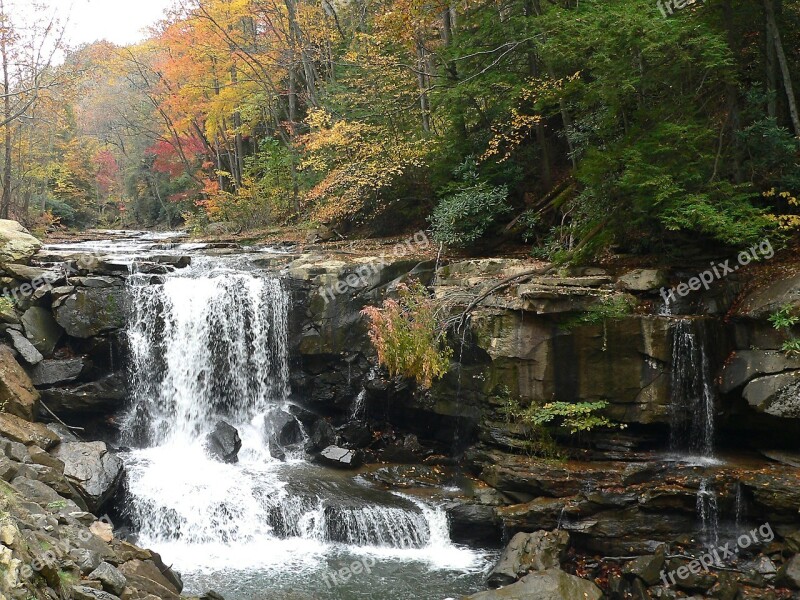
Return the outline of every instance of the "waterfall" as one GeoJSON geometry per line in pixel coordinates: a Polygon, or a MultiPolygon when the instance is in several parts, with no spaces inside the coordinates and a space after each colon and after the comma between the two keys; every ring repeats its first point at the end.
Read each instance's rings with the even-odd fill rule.
{"type": "Polygon", "coordinates": [[[402,560],[421,560],[443,568],[468,568],[476,559],[475,553],[451,545],[446,513],[417,500],[371,488],[361,479],[320,469],[293,455],[284,463],[269,454],[268,416],[284,409],[289,402],[289,374],[287,320],[290,297],[281,280],[208,258],[195,261],[191,267],[155,280],[152,275],[133,273],[129,278],[130,317],[128,329],[131,405],[123,424],[125,442],[134,449],[123,454],[128,474],[129,516],[142,544],[158,549],[185,570],[262,568],[266,563],[286,564],[288,554],[296,561],[311,561],[327,548],[346,548],[350,552],[402,553],[402,560]],[[237,428],[243,441],[238,464],[224,464],[207,456],[202,440],[221,418],[237,428]]]}
{"type": "Polygon", "coordinates": [[[701,534],[703,543],[707,546],[717,546],[719,542],[719,516],[717,498],[716,494],[709,486],[708,481],[703,478],[697,493],[696,508],[701,527],[701,534]]]}
{"type": "Polygon", "coordinates": [[[705,321],[697,319],[676,320],[671,330],[672,344],[671,408],[671,449],[675,452],[689,453],[709,458],[713,457],[714,451],[715,416],[715,395],[708,352],[705,345],[707,330],[705,321]]]}
{"type": "Polygon", "coordinates": [[[130,373],[133,407],[126,421],[126,443],[153,445],[177,438],[190,439],[210,429],[221,417],[242,424],[267,411],[270,406],[284,404],[288,398],[289,382],[287,337],[288,294],[278,279],[257,277],[247,273],[206,273],[201,269],[199,276],[168,277],[162,285],[150,285],[148,276],[134,275],[129,278],[130,322],[127,333],[130,352],[130,373]]]}

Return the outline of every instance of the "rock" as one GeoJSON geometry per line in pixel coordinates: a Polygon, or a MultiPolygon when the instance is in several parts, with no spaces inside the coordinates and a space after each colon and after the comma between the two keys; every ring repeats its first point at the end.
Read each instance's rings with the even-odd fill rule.
{"type": "Polygon", "coordinates": [[[641,579],[647,586],[652,586],[659,582],[661,578],[661,572],[664,568],[665,562],[664,552],[663,551],[654,555],[646,555],[635,559],[626,564],[623,569],[623,574],[641,579]]]}
{"type": "Polygon", "coordinates": [[[603,596],[602,592],[594,583],[566,573],[557,568],[534,572],[524,577],[519,581],[503,588],[478,593],[464,598],[464,600],[600,600],[603,596]]]}
{"type": "Polygon", "coordinates": [[[72,591],[72,597],[75,600],[120,600],[118,596],[104,591],[94,589],[84,585],[73,586],[72,591]]]}
{"type": "Polygon", "coordinates": [[[17,476],[12,480],[11,484],[22,496],[39,504],[44,507],[60,503],[66,503],[70,501],[60,495],[48,485],[37,480],[21,476],[17,476]]]}
{"type": "Polygon", "coordinates": [[[42,361],[44,357],[34,345],[18,331],[8,328],[7,333],[11,341],[14,348],[19,354],[23,361],[29,365],[35,365],[42,361]]]}
{"type": "Polygon", "coordinates": [[[303,433],[299,421],[292,415],[282,410],[271,410],[265,417],[265,429],[269,439],[274,439],[277,444],[283,448],[294,445],[303,441],[303,433]]]}
{"type": "Polygon", "coordinates": [[[18,464],[7,457],[3,455],[0,459],[0,478],[4,481],[9,482],[17,475],[18,471],[18,464]]]}
{"type": "Polygon", "coordinates": [[[175,586],[173,582],[165,576],[155,563],[151,561],[133,560],[124,563],[119,567],[119,571],[128,580],[128,585],[142,591],[153,595],[164,600],[178,600],[179,596],[181,590],[175,586]]]}
{"type": "Polygon", "coordinates": [[[736,306],[736,315],[752,319],[765,319],[788,304],[800,308],[800,273],[785,277],[771,280],[769,284],[754,290],[745,296],[736,306]]]}
{"type": "Polygon", "coordinates": [[[52,313],[48,310],[44,308],[35,306],[28,309],[22,316],[22,322],[27,337],[36,348],[46,357],[51,356],[54,350],[64,333],[62,329],[53,317],[52,313]]]}
{"type": "Polygon", "coordinates": [[[63,271],[57,270],[47,269],[19,264],[6,264],[3,268],[4,271],[15,279],[28,282],[33,282],[35,287],[48,284],[54,285],[64,280],[65,276],[63,271]]]}
{"type": "Polygon", "coordinates": [[[646,292],[659,289],[667,284],[667,277],[663,271],[651,269],[637,269],[628,272],[618,278],[619,283],[623,289],[633,292],[646,292]]]}
{"type": "Polygon", "coordinates": [[[347,445],[352,447],[361,448],[368,446],[373,440],[372,430],[367,424],[362,421],[352,420],[337,430],[339,434],[347,445]]]}
{"type": "Polygon", "coordinates": [[[152,255],[147,258],[151,261],[157,263],[171,266],[178,269],[186,268],[191,265],[192,260],[190,256],[184,255],[152,255]]]}
{"type": "Polygon", "coordinates": [[[337,443],[337,436],[333,427],[325,419],[320,419],[311,426],[308,443],[305,450],[312,453],[318,452],[337,443]]]}
{"type": "Polygon", "coordinates": [[[226,463],[236,463],[238,460],[238,453],[242,446],[242,442],[236,428],[224,421],[219,421],[216,425],[214,430],[206,436],[205,447],[210,456],[226,463]]]}
{"type": "Polygon", "coordinates": [[[85,548],[74,548],[69,551],[69,555],[83,574],[85,575],[95,570],[102,563],[102,559],[99,553],[85,548]]]}
{"type": "Polygon", "coordinates": [[[88,578],[100,581],[102,583],[103,589],[111,593],[119,596],[127,585],[127,579],[118,569],[106,562],[102,562],[97,568],[88,575],[88,578]]]}
{"type": "Polygon", "coordinates": [[[95,512],[113,495],[120,483],[123,475],[123,465],[121,460],[109,450],[104,442],[67,442],[59,445],[53,454],[65,463],[65,477],[73,484],[84,499],[91,512],[95,512]]]}
{"type": "Polygon", "coordinates": [[[63,462],[37,446],[29,446],[27,449],[32,463],[49,467],[53,469],[57,472],[63,475],[65,467],[63,462]]]}
{"type": "Polygon", "coordinates": [[[0,345],[0,405],[4,411],[28,421],[34,421],[38,415],[40,400],[39,395],[27,374],[15,359],[10,348],[4,345],[0,345]]]}
{"type": "Polygon", "coordinates": [[[59,436],[42,424],[28,422],[16,416],[6,413],[0,413],[0,435],[14,441],[27,445],[36,445],[45,450],[49,450],[60,442],[59,436]]]}
{"type": "Polygon", "coordinates": [[[479,546],[497,546],[502,538],[502,523],[497,515],[494,507],[481,504],[457,502],[446,507],[447,516],[450,527],[450,538],[457,543],[479,546]]]}
{"type": "Polygon", "coordinates": [[[27,447],[23,444],[18,442],[0,438],[0,448],[5,456],[16,462],[23,463],[28,463],[32,462],[27,447]]]}
{"type": "Polygon", "coordinates": [[[743,396],[755,410],[777,417],[796,419],[800,418],[800,371],[793,371],[785,373],[760,377],[753,380],[744,388],[743,396]]]}
{"type": "Polygon", "coordinates": [[[30,232],[17,222],[10,220],[0,220],[0,263],[18,263],[23,264],[28,262],[34,254],[41,249],[42,243],[36,238],[30,234],[30,232]]]}
{"type": "Polygon", "coordinates": [[[55,310],[55,318],[59,325],[66,331],[69,336],[83,339],[92,337],[103,333],[120,329],[125,326],[125,316],[124,303],[125,297],[124,288],[118,287],[110,288],[79,288],[62,302],[55,310]]]}
{"type": "Polygon", "coordinates": [[[800,555],[796,555],[791,558],[780,568],[776,582],[779,585],[784,585],[793,589],[800,589],[800,555]]]}
{"type": "Polygon", "coordinates": [[[322,451],[318,456],[318,460],[323,464],[339,468],[359,468],[363,463],[363,456],[360,451],[356,450],[346,449],[336,446],[329,446],[322,451]]]}
{"type": "Polygon", "coordinates": [[[559,569],[569,544],[569,534],[561,529],[552,532],[542,531],[531,533],[517,533],[505,549],[498,563],[488,577],[487,584],[494,588],[511,584],[531,571],[543,571],[549,569],[559,569]]]}
{"type": "Polygon", "coordinates": [[[113,531],[113,527],[110,523],[103,521],[94,521],[89,528],[91,532],[100,539],[107,543],[111,543],[114,538],[113,531]]]}
{"type": "Polygon", "coordinates": [[[125,285],[124,282],[120,277],[102,276],[91,276],[85,277],[71,278],[71,282],[80,286],[92,288],[105,288],[125,285]]]}
{"type": "Polygon", "coordinates": [[[114,413],[120,409],[126,397],[126,383],[122,373],[113,373],[99,380],[72,386],[59,386],[41,391],[41,397],[50,409],[60,415],[84,415],[91,414],[102,415],[114,413]]]}
{"type": "Polygon", "coordinates": [[[85,357],[73,358],[60,360],[54,359],[50,359],[42,361],[31,370],[31,380],[35,386],[50,386],[67,383],[74,381],[80,377],[88,367],[85,357]]]}
{"type": "Polygon", "coordinates": [[[758,376],[775,374],[791,370],[800,370],[800,357],[791,357],[780,351],[756,350],[739,350],[727,362],[723,371],[720,389],[723,393],[728,393],[741,386],[758,376]]]}

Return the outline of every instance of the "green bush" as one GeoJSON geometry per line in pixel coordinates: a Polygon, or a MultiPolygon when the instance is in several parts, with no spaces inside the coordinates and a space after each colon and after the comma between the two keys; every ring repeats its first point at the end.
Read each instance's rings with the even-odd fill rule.
{"type": "Polygon", "coordinates": [[[455,172],[458,181],[445,186],[439,193],[441,200],[430,218],[435,240],[450,246],[463,247],[481,238],[500,216],[509,212],[511,208],[507,202],[509,192],[506,185],[492,186],[478,175],[475,159],[469,158],[455,172]]]}

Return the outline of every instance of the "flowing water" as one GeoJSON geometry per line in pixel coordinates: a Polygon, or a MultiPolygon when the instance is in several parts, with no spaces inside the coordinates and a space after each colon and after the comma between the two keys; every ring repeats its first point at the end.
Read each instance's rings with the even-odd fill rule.
{"type": "Polygon", "coordinates": [[[705,321],[698,319],[680,319],[675,322],[671,330],[672,340],[671,419],[671,450],[676,453],[685,454],[703,459],[714,459],[715,414],[715,396],[709,357],[705,343],[707,335],[705,321]]]}
{"type": "Polygon", "coordinates": [[[129,327],[131,406],[125,418],[125,444],[133,449],[123,455],[129,474],[129,512],[140,544],[157,550],[184,575],[187,593],[214,589],[230,600],[263,599],[340,599],[375,598],[404,600],[453,598],[481,589],[489,554],[454,545],[449,538],[446,514],[435,503],[375,489],[358,475],[325,469],[306,462],[299,451],[287,452],[288,462],[271,457],[269,443],[271,416],[285,414],[289,401],[289,375],[287,343],[289,296],[281,280],[247,266],[247,260],[197,256],[190,268],[173,273],[154,283],[151,275],[133,273],[129,278],[130,318],[129,327]],[[243,443],[238,464],[225,464],[209,458],[204,449],[204,437],[221,419],[237,427],[243,443]]]}

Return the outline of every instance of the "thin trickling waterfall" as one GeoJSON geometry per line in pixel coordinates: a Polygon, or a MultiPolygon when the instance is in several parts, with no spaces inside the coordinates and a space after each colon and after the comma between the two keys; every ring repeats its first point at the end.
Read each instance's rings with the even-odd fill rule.
{"type": "Polygon", "coordinates": [[[676,320],[671,330],[672,346],[671,408],[671,449],[675,452],[687,453],[711,458],[714,453],[715,415],[715,395],[708,352],[705,344],[707,336],[706,325],[703,320],[693,319],[676,320]]]}
{"type": "Polygon", "coordinates": [[[266,416],[287,407],[289,391],[287,324],[289,296],[280,280],[238,268],[222,268],[206,258],[153,284],[151,275],[132,274],[129,279],[130,317],[129,326],[131,405],[125,425],[127,443],[137,449],[127,452],[130,517],[143,543],[169,553],[177,561],[189,556],[193,567],[208,565],[237,569],[253,563],[255,556],[280,554],[282,544],[314,544],[317,549],[331,546],[413,553],[437,561],[463,552],[450,544],[446,512],[407,498],[373,490],[368,491],[352,479],[334,478],[320,486],[320,473],[298,457],[283,463],[270,455],[266,416]],[[222,464],[206,455],[203,440],[221,418],[236,427],[243,441],[238,464],[222,464]]]}
{"type": "Polygon", "coordinates": [[[717,497],[713,489],[710,489],[708,481],[703,479],[697,493],[696,504],[696,508],[701,527],[701,534],[703,543],[708,546],[717,546],[719,542],[719,515],[717,497]]]}

